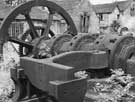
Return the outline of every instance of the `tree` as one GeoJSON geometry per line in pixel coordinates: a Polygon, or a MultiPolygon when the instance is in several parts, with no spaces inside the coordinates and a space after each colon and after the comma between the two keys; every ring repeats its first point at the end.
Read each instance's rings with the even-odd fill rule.
{"type": "Polygon", "coordinates": [[[28,0],[4,0],[6,4],[13,6],[16,6],[27,1],[28,0]]]}

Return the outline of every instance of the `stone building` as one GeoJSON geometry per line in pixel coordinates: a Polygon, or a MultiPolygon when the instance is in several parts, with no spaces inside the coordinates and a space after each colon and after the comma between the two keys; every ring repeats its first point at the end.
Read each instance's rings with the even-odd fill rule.
{"type": "Polygon", "coordinates": [[[111,23],[115,20],[120,20],[120,21],[124,18],[130,19],[131,15],[133,18],[135,14],[135,1],[133,0],[128,0],[124,1],[119,1],[111,3],[105,4],[103,4],[93,5],[93,8],[95,12],[99,19],[99,23],[100,27],[105,27],[110,26],[111,23]]]}
{"type": "MultiPolygon", "coordinates": [[[[94,11],[93,10],[92,6],[89,0],[49,0],[54,2],[61,6],[69,13],[73,20],[79,33],[87,33],[89,32],[94,33],[98,33],[99,31],[99,27],[98,22],[99,22],[97,17],[94,11]]],[[[64,25],[61,23],[60,23],[60,24],[64,25]]]]}
{"type": "Polygon", "coordinates": [[[99,27],[98,22],[99,22],[97,17],[94,11],[93,10],[91,3],[90,4],[89,0],[81,0],[80,4],[77,6],[76,7],[72,12],[73,13],[70,13],[72,18],[73,18],[74,21],[79,32],[88,33],[88,32],[93,33],[98,33],[99,29],[99,27]]]}
{"type": "Polygon", "coordinates": [[[135,32],[135,0],[127,0],[129,1],[124,1],[126,2],[122,4],[122,2],[120,5],[118,2],[119,6],[118,6],[120,11],[121,17],[120,18],[120,22],[123,27],[126,27],[131,31],[135,32]]]}
{"type": "Polygon", "coordinates": [[[133,0],[127,0],[125,1],[117,2],[117,5],[119,9],[121,15],[127,15],[130,16],[128,15],[133,16],[135,15],[135,1],[133,0]]]}
{"type": "Polygon", "coordinates": [[[100,27],[105,27],[110,25],[113,21],[118,19],[120,15],[119,16],[120,13],[118,8],[116,4],[117,3],[110,3],[106,4],[103,4],[93,5],[94,10],[96,14],[99,19],[99,23],[100,27]]]}

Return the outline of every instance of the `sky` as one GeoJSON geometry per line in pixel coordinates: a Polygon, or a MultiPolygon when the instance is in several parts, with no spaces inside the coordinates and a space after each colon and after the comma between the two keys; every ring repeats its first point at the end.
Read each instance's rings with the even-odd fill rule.
{"type": "Polygon", "coordinates": [[[123,0],[91,0],[89,1],[93,4],[99,4],[106,3],[110,3],[116,1],[125,1],[123,0]]]}

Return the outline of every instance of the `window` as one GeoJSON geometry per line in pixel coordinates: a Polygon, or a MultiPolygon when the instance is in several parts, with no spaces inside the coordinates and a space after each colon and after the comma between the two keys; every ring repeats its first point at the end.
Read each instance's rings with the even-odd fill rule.
{"type": "Polygon", "coordinates": [[[19,35],[23,33],[23,27],[24,29],[23,23],[19,22],[16,22],[12,23],[9,29],[9,33],[11,37],[19,37],[19,35]]]}
{"type": "Polygon", "coordinates": [[[134,9],[135,8],[131,7],[131,11],[134,11],[134,9]]]}
{"type": "Polygon", "coordinates": [[[120,14],[117,14],[117,19],[121,18],[120,17],[120,14]]]}
{"type": "Polygon", "coordinates": [[[85,12],[81,15],[80,16],[80,32],[84,33],[88,33],[89,25],[89,21],[90,17],[88,13],[86,12],[85,12]]]}
{"type": "Polygon", "coordinates": [[[99,20],[102,21],[103,21],[103,14],[99,14],[99,20]]]}
{"type": "Polygon", "coordinates": [[[133,16],[135,15],[135,4],[133,4],[130,9],[130,15],[133,16]]]}

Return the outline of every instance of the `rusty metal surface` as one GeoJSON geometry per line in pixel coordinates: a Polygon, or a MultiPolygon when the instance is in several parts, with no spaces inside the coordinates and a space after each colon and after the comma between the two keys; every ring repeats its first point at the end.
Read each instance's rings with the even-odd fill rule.
{"type": "Polygon", "coordinates": [[[72,51],[79,51],[80,50],[85,51],[89,51],[91,48],[92,50],[91,45],[92,43],[93,45],[94,40],[95,42],[96,37],[90,34],[85,34],[81,33],[83,34],[79,34],[73,37],[69,43],[69,49],[72,51]]]}
{"type": "Polygon", "coordinates": [[[102,51],[96,51],[98,52],[92,51],[69,51],[71,52],[67,52],[62,54],[55,57],[54,56],[53,62],[56,63],[68,66],[70,66],[76,69],[77,70],[93,69],[100,69],[108,67],[108,56],[106,52],[102,51]],[[101,59],[105,58],[104,59],[104,60],[101,59]]]}
{"type": "MultiPolygon", "coordinates": [[[[35,52],[37,51],[38,53],[37,54],[41,52],[51,55],[49,57],[55,56],[61,53],[67,52],[68,51],[68,47],[67,44],[71,39],[73,36],[69,34],[58,34],[60,35],[56,35],[51,38],[47,40],[42,40],[42,42],[36,46],[38,48],[35,52]]],[[[36,42],[35,40],[34,42],[36,42]]],[[[36,55],[35,53],[34,55],[36,55]]],[[[40,41],[40,38],[39,39],[40,41]]]]}
{"type": "MultiPolygon", "coordinates": [[[[68,34],[64,34],[62,35],[58,35],[53,38],[51,42],[50,40],[51,46],[50,47],[50,51],[53,56],[56,55],[60,54],[60,53],[64,51],[61,51],[61,49],[64,45],[66,43],[70,41],[73,36],[68,34]]],[[[66,50],[66,49],[65,48],[65,50],[66,50]]]]}
{"type": "Polygon", "coordinates": [[[108,67],[108,57],[106,53],[102,52],[97,53],[87,52],[68,52],[51,58],[47,60],[47,59],[40,60],[27,57],[21,58],[21,65],[24,70],[25,73],[33,85],[34,85],[38,88],[42,90],[47,91],[49,88],[49,84],[48,84],[50,80],[70,80],[74,78],[74,73],[77,71],[94,68],[103,68],[108,67]],[[104,58],[104,60],[100,60],[104,58]]]}
{"type": "Polygon", "coordinates": [[[79,78],[81,79],[76,79],[64,82],[65,81],[50,81],[50,85],[51,83],[50,88],[51,86],[53,90],[51,90],[51,94],[61,101],[62,102],[83,102],[87,88],[87,83],[86,78],[79,78]]]}
{"type": "Polygon", "coordinates": [[[50,53],[51,51],[52,56],[57,55],[63,52],[68,50],[69,49],[65,48],[62,50],[62,47],[67,47],[68,46],[64,44],[68,42],[72,39],[73,36],[68,34],[62,34],[64,35],[60,35],[56,36],[53,40],[52,38],[50,49],[50,53]]]}
{"type": "Polygon", "coordinates": [[[100,50],[106,50],[104,49],[112,50],[113,46],[115,46],[115,42],[122,36],[120,36],[116,34],[108,34],[106,35],[101,35],[95,40],[94,45],[95,49],[100,50]]]}
{"type": "Polygon", "coordinates": [[[128,59],[126,63],[127,63],[127,68],[126,73],[128,74],[132,74],[130,75],[135,76],[135,59],[128,59]]]}
{"type": "Polygon", "coordinates": [[[87,83],[86,78],[79,78],[81,79],[77,79],[66,81],[50,81],[50,93],[48,96],[47,94],[39,97],[36,97],[34,96],[30,98],[26,98],[20,101],[16,101],[19,102],[62,102],[60,101],[65,102],[83,102],[85,95],[87,87],[87,83]]]}
{"type": "Polygon", "coordinates": [[[68,80],[69,78],[69,77],[66,76],[69,74],[71,74],[70,78],[71,80],[71,76],[72,77],[74,76],[70,73],[72,72],[70,70],[73,68],[69,67],[65,67],[61,65],[57,66],[57,64],[52,63],[54,64],[48,62],[38,61],[35,59],[26,58],[22,58],[21,61],[22,68],[23,68],[26,75],[32,84],[36,87],[43,91],[47,91],[49,88],[49,81],[52,80],[68,80]]]}
{"type": "Polygon", "coordinates": [[[128,72],[129,69],[127,67],[127,61],[134,58],[135,56],[135,44],[133,43],[130,45],[124,46],[124,47],[119,55],[120,59],[120,64],[119,64],[122,69],[126,72],[128,72]]]}
{"type": "MultiPolygon", "coordinates": [[[[132,43],[134,46],[135,41],[134,37],[129,35],[125,36],[123,36],[118,40],[116,41],[115,45],[112,50],[111,52],[110,59],[110,67],[113,68],[113,69],[123,67],[119,64],[120,62],[119,61],[121,56],[123,56],[123,54],[120,54],[124,51],[122,50],[126,50],[126,47],[131,46],[132,46],[132,43]]],[[[133,50],[132,51],[133,53],[133,50]]]]}
{"type": "Polygon", "coordinates": [[[132,35],[128,35],[122,36],[115,34],[108,35],[110,34],[107,35],[102,35],[97,38],[94,43],[94,48],[98,50],[108,51],[108,53],[110,57],[109,61],[110,65],[110,69],[111,68],[115,69],[123,67],[124,70],[125,67],[124,66],[126,65],[122,64],[126,62],[124,60],[128,59],[125,57],[135,52],[133,51],[135,50],[132,50],[134,46],[135,42],[134,44],[135,40],[134,37],[132,35]],[[131,45],[132,47],[132,48],[130,47],[131,45]]]}

